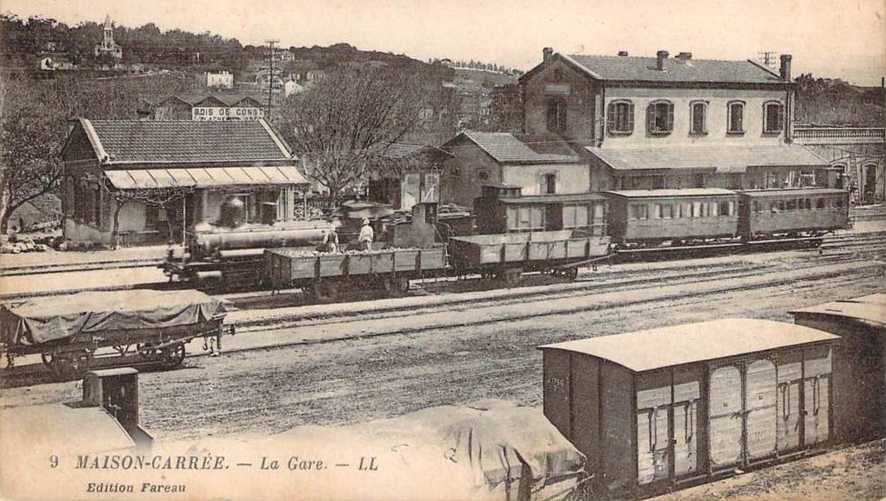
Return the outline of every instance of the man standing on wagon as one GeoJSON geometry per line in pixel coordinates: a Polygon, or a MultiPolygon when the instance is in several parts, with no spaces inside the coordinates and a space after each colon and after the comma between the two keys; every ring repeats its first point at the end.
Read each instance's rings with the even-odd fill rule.
{"type": "Polygon", "coordinates": [[[362,227],[359,234],[358,240],[361,250],[372,250],[372,244],[374,237],[374,232],[367,217],[362,220],[362,227]]]}

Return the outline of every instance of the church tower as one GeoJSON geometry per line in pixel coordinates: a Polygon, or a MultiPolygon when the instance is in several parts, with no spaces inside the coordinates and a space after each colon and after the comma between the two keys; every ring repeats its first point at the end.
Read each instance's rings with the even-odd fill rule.
{"type": "Polygon", "coordinates": [[[109,15],[106,15],[103,28],[103,38],[100,44],[96,46],[94,52],[96,57],[107,54],[116,59],[122,59],[122,49],[114,40],[113,25],[109,15]]]}

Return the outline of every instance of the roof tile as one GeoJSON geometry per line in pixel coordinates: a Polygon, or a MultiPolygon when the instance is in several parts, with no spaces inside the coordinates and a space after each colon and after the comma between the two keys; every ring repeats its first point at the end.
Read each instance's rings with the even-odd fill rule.
{"type": "Polygon", "coordinates": [[[567,60],[575,63],[596,78],[604,80],[707,83],[786,83],[778,75],[750,61],[736,61],[693,59],[684,62],[676,58],[665,59],[662,72],[657,69],[657,58],[651,57],[607,56],[593,55],[571,55],[564,56],[567,60]]]}

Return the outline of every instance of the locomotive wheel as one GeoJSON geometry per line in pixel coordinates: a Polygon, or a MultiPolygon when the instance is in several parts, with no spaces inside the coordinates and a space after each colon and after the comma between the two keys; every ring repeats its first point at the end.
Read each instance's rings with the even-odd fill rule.
{"type": "Polygon", "coordinates": [[[171,369],[181,365],[186,355],[186,351],[184,343],[180,343],[160,350],[162,359],[161,364],[164,369],[171,369]]]}
{"type": "Polygon", "coordinates": [[[334,281],[319,281],[314,283],[313,293],[316,300],[319,302],[323,303],[335,301],[339,295],[339,284],[334,281]]]}

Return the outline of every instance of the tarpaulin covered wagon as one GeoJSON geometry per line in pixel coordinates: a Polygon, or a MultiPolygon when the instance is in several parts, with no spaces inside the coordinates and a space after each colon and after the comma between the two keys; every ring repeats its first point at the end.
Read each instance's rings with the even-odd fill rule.
{"type": "Polygon", "coordinates": [[[185,357],[185,344],[198,336],[219,344],[224,318],[229,309],[223,302],[198,291],[179,291],[163,292],[142,290],[138,291],[86,292],[65,296],[38,298],[0,306],[0,354],[5,354],[8,364],[12,366],[17,356],[40,354],[43,362],[58,380],[80,377],[92,364],[95,357],[116,356],[128,364],[153,363],[169,368],[179,365],[185,357]]]}

